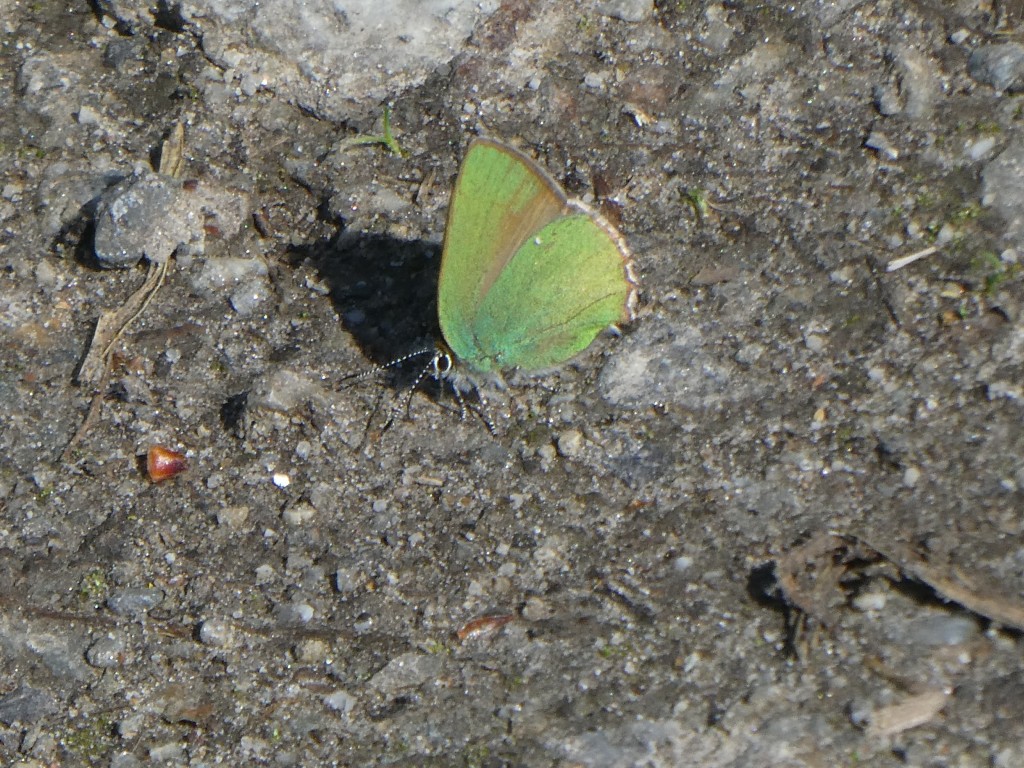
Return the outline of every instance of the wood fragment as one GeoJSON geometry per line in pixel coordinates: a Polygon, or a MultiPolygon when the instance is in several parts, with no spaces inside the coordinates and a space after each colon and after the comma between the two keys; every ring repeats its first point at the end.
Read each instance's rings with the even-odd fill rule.
{"type": "Polygon", "coordinates": [[[70,460],[73,450],[81,439],[87,433],[98,418],[104,397],[109,376],[109,369],[105,369],[100,381],[97,385],[86,416],[63,450],[60,458],[63,463],[70,460]]]}
{"type": "Polygon", "coordinates": [[[436,488],[440,488],[444,486],[445,482],[443,478],[427,475],[418,475],[413,478],[414,482],[420,485],[436,488]]]}
{"type": "Polygon", "coordinates": [[[171,130],[166,140],[162,143],[160,161],[158,173],[177,179],[181,177],[184,167],[184,155],[185,139],[183,122],[178,121],[171,130]]]}
{"type": "Polygon", "coordinates": [[[783,554],[776,560],[776,578],[786,598],[791,604],[829,629],[836,625],[832,615],[843,600],[839,587],[840,580],[854,561],[880,560],[892,565],[905,577],[924,583],[944,599],[976,614],[1009,628],[1024,631],[1024,601],[1009,593],[1002,593],[993,585],[985,584],[976,576],[966,572],[955,564],[934,565],[920,554],[901,544],[879,545],[872,541],[852,534],[836,533],[819,533],[806,543],[783,554]]]}
{"type": "Polygon", "coordinates": [[[419,185],[414,196],[414,202],[418,205],[422,205],[425,199],[430,192],[434,184],[436,176],[436,170],[430,169],[419,185]]]}
{"type": "Polygon", "coordinates": [[[914,262],[938,252],[938,247],[934,246],[929,247],[904,257],[895,259],[889,262],[886,267],[886,272],[892,272],[902,268],[914,262]]]}
{"type": "Polygon", "coordinates": [[[76,383],[93,385],[94,393],[86,416],[61,453],[61,461],[68,461],[75,447],[93,425],[98,417],[110,375],[110,361],[114,346],[128,328],[145,310],[164,282],[169,266],[169,260],[159,264],[150,263],[146,279],[140,288],[135,291],[121,307],[101,313],[85,356],[74,377],[76,383]]]}
{"type": "Polygon", "coordinates": [[[991,585],[981,584],[977,579],[954,564],[935,566],[907,547],[897,544],[882,546],[864,540],[865,544],[893,563],[906,574],[926,584],[947,600],[958,604],[970,611],[1005,626],[1024,632],[1024,602],[1009,594],[1001,594],[991,585]]]}
{"type": "Polygon", "coordinates": [[[76,383],[85,384],[97,384],[103,379],[114,344],[122,337],[125,331],[144,311],[164,281],[169,261],[162,264],[150,264],[145,282],[117,309],[103,311],[98,319],[89,348],[75,376],[76,383]]]}
{"type": "Polygon", "coordinates": [[[460,641],[474,640],[494,634],[516,617],[512,614],[500,614],[479,617],[469,621],[456,631],[456,635],[460,641]]]}
{"type": "Polygon", "coordinates": [[[932,689],[908,697],[899,703],[879,708],[872,712],[866,734],[872,737],[888,737],[929,723],[943,708],[950,697],[950,691],[932,689]]]}

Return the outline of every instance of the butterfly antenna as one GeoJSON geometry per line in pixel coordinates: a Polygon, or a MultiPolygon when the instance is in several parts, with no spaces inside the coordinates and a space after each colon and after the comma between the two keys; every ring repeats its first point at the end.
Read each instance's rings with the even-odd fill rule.
{"type": "MultiPolygon", "coordinates": [[[[357,373],[352,373],[341,377],[339,384],[351,382],[356,382],[370,377],[388,369],[399,366],[412,359],[418,357],[436,352],[433,348],[424,348],[409,353],[384,363],[373,366],[357,373]]],[[[424,374],[421,373],[416,383],[422,380],[424,374]]]]}

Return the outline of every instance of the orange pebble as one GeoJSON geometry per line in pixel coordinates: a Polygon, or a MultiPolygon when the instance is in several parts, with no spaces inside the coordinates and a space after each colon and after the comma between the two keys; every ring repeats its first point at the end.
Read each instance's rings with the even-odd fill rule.
{"type": "Polygon", "coordinates": [[[185,455],[161,446],[151,446],[147,454],[147,472],[150,479],[154,482],[160,482],[179,474],[187,469],[187,461],[185,455]]]}
{"type": "Polygon", "coordinates": [[[456,631],[456,635],[460,641],[464,641],[471,640],[496,633],[499,629],[514,619],[514,615],[509,614],[493,615],[480,617],[469,621],[456,631]]]}

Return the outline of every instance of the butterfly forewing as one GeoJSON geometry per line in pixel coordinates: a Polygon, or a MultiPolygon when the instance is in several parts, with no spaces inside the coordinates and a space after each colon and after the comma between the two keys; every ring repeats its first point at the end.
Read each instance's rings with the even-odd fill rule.
{"type": "Polygon", "coordinates": [[[474,340],[473,330],[481,303],[511,259],[526,240],[567,210],[567,201],[560,189],[530,160],[516,151],[488,139],[476,139],[470,145],[458,176],[449,208],[438,288],[438,309],[440,326],[446,341],[457,357],[471,366],[479,352],[474,340]]]}

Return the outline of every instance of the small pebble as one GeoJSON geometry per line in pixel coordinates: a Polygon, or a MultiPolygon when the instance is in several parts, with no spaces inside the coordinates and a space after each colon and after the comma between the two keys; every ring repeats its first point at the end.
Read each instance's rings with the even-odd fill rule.
{"type": "Polygon", "coordinates": [[[555,459],[557,454],[557,450],[554,445],[545,444],[537,448],[537,453],[542,462],[549,463],[555,459]]]}
{"type": "Polygon", "coordinates": [[[564,431],[560,434],[557,440],[557,449],[559,454],[564,457],[572,459],[580,456],[584,446],[584,438],[581,432],[574,429],[564,431]]]}
{"type": "Polygon", "coordinates": [[[199,639],[203,644],[216,647],[227,647],[233,645],[235,635],[233,625],[228,621],[222,618],[211,618],[202,622],[199,631],[199,639]]]}
{"type": "Polygon", "coordinates": [[[24,184],[16,181],[12,181],[5,184],[0,192],[0,197],[15,203],[20,202],[24,188],[24,184]]]}
{"type": "Polygon", "coordinates": [[[977,622],[971,617],[954,614],[928,616],[915,620],[907,632],[907,639],[911,644],[936,647],[961,645],[976,637],[979,631],[977,622]]]}
{"type": "Polygon", "coordinates": [[[147,714],[143,713],[137,713],[129,715],[116,724],[116,730],[119,737],[125,740],[132,740],[138,737],[146,725],[147,718],[147,714]]]}
{"type": "Polygon", "coordinates": [[[966,148],[966,153],[969,159],[973,161],[977,161],[982,159],[992,151],[996,143],[995,137],[991,136],[987,136],[969,144],[966,148]]]}
{"type": "Polygon", "coordinates": [[[207,260],[198,274],[193,280],[193,287],[203,292],[218,292],[227,287],[247,284],[255,280],[266,278],[269,273],[268,266],[262,258],[236,256],[238,257],[222,256],[207,260]]]}
{"type": "Polygon", "coordinates": [[[991,86],[998,91],[1014,92],[1024,90],[1024,45],[1012,42],[981,46],[972,53],[968,61],[968,71],[971,77],[978,81],[991,86]]]}
{"type": "Polygon", "coordinates": [[[353,710],[357,703],[357,699],[346,691],[340,690],[333,693],[326,695],[323,700],[328,707],[342,714],[347,714],[353,710]]]}
{"type": "Polygon", "coordinates": [[[170,742],[163,744],[154,746],[149,748],[149,754],[150,762],[154,764],[177,764],[184,763],[186,754],[185,749],[185,744],[182,742],[170,742]]]}
{"type": "Polygon", "coordinates": [[[879,131],[873,130],[866,139],[864,144],[867,148],[875,150],[884,158],[890,160],[896,160],[899,156],[899,152],[886,135],[879,131]]]}
{"type": "Polygon", "coordinates": [[[302,641],[295,646],[294,653],[296,659],[300,662],[310,664],[319,663],[327,659],[330,653],[330,646],[324,640],[317,638],[309,638],[302,641]]]}
{"type": "Polygon", "coordinates": [[[163,601],[164,597],[163,591],[157,588],[127,588],[112,594],[106,601],[107,606],[115,613],[122,615],[129,615],[142,613],[155,607],[163,601]]]}
{"type": "Polygon", "coordinates": [[[109,634],[96,640],[86,651],[86,660],[93,667],[104,669],[114,668],[122,665],[124,661],[125,643],[124,637],[119,634],[109,634]]]}
{"type": "Polygon", "coordinates": [[[250,511],[249,507],[240,505],[227,507],[217,511],[216,518],[218,526],[234,529],[238,529],[242,527],[246,521],[250,511]]]}
{"type": "Polygon", "coordinates": [[[954,45],[960,45],[970,37],[970,32],[966,29],[962,28],[950,34],[949,39],[954,45]]]}
{"type": "Polygon", "coordinates": [[[364,581],[357,566],[342,566],[338,568],[335,574],[335,585],[338,592],[344,594],[355,592],[364,581]]]}
{"type": "Polygon", "coordinates": [[[443,657],[436,654],[425,654],[410,650],[393,658],[369,680],[368,686],[386,695],[395,695],[398,691],[410,689],[435,679],[439,676],[444,663],[443,657]]]}
{"type": "Polygon", "coordinates": [[[100,113],[88,105],[84,105],[78,109],[77,117],[78,123],[82,125],[100,125],[100,113]]]}
{"type": "Polygon", "coordinates": [[[51,694],[43,690],[30,687],[23,683],[14,690],[0,697],[0,722],[9,726],[16,722],[29,725],[56,711],[56,703],[51,694]]]}
{"type": "Polygon", "coordinates": [[[887,602],[887,595],[883,592],[873,591],[859,594],[854,598],[853,603],[854,607],[859,610],[865,612],[875,612],[883,610],[887,602]]]}
{"type": "Polygon", "coordinates": [[[655,5],[649,0],[602,0],[594,5],[598,13],[622,21],[635,23],[645,21],[652,13],[655,5]]]}
{"type": "Polygon", "coordinates": [[[947,244],[953,240],[957,233],[956,229],[949,223],[942,224],[942,226],[936,236],[934,244],[937,248],[947,244]]]}
{"type": "Polygon", "coordinates": [[[304,525],[313,519],[316,515],[316,510],[312,505],[307,502],[300,502],[285,509],[281,516],[288,525],[295,526],[304,525]]]}
{"type": "Polygon", "coordinates": [[[251,756],[261,761],[265,760],[271,750],[270,743],[263,739],[251,736],[243,736],[239,741],[239,747],[242,752],[251,756]]]}
{"type": "Polygon", "coordinates": [[[817,334],[807,334],[804,339],[806,347],[810,352],[819,353],[825,349],[826,345],[825,339],[821,336],[817,334]]]}
{"type": "Polygon", "coordinates": [[[313,617],[315,612],[312,606],[306,603],[292,603],[278,606],[275,612],[279,623],[296,625],[308,623],[313,617]]]}
{"type": "Polygon", "coordinates": [[[128,178],[113,187],[104,194],[97,209],[94,249],[100,267],[111,269],[125,269],[133,266],[146,256],[155,261],[166,261],[180,242],[174,233],[177,228],[167,214],[177,207],[181,194],[180,183],[148,171],[128,178]]]}
{"type": "Polygon", "coordinates": [[[251,279],[238,286],[230,295],[229,302],[239,317],[246,317],[252,315],[262,305],[271,298],[271,290],[265,279],[251,279]]]}

